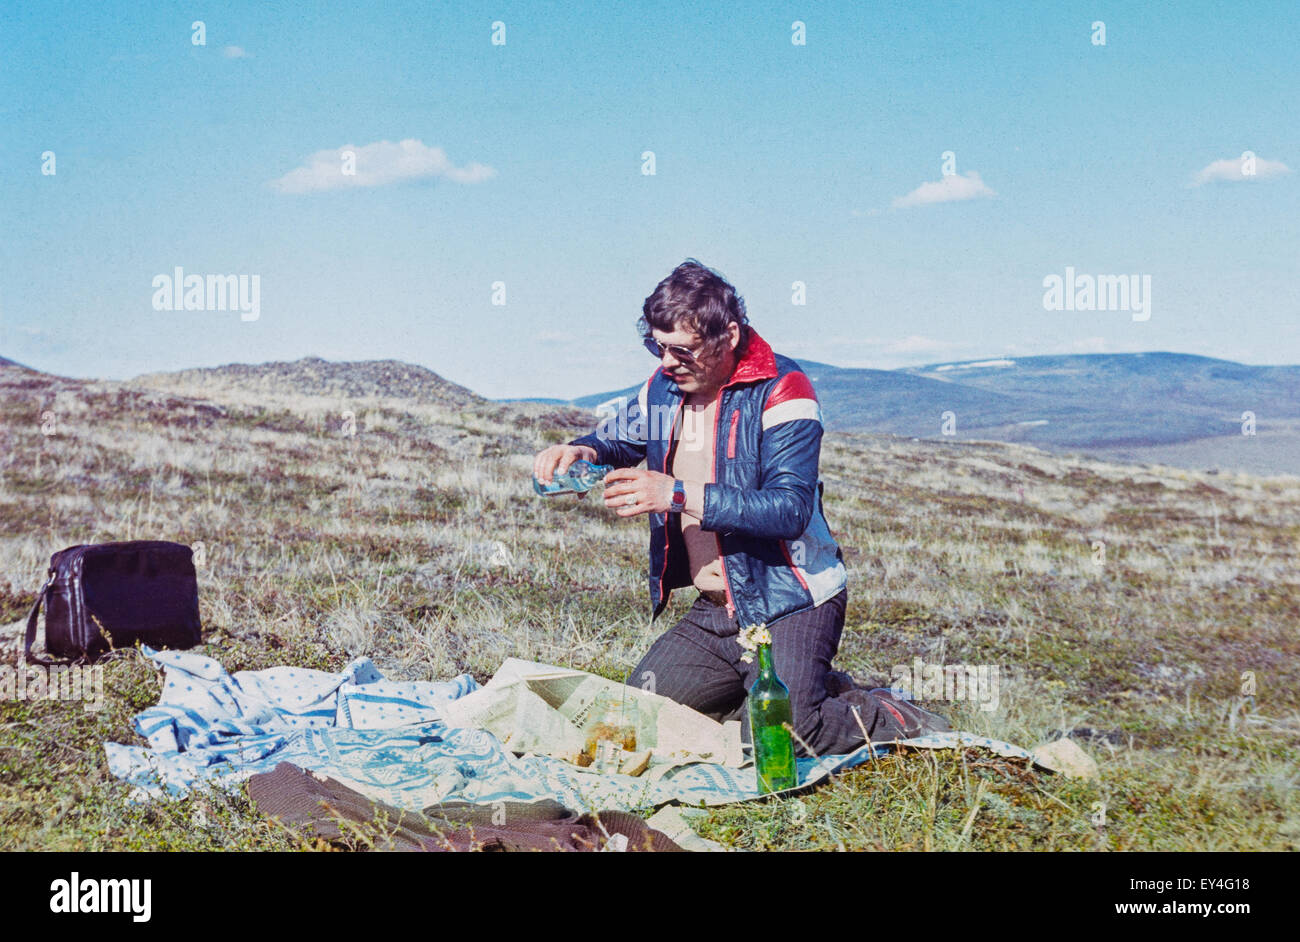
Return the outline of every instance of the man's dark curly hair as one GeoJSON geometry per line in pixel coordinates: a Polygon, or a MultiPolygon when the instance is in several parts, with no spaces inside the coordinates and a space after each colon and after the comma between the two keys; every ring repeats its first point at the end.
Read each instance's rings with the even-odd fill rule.
{"type": "Polygon", "coordinates": [[[727,333],[727,325],[732,322],[740,324],[740,340],[735,352],[738,360],[744,353],[751,337],[744,300],[721,275],[693,258],[688,258],[659,283],[652,294],[646,298],[638,328],[644,338],[652,338],[652,330],[671,332],[679,328],[691,330],[699,335],[708,354],[717,354],[727,333]]]}

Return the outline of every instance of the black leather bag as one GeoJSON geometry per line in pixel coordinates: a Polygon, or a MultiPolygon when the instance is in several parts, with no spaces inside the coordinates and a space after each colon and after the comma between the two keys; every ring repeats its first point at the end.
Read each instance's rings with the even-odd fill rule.
{"type": "Polygon", "coordinates": [[[25,658],[30,663],[52,664],[56,662],[32,655],[40,606],[45,603],[45,644],[47,652],[68,660],[94,660],[111,649],[132,647],[138,640],[153,647],[188,648],[201,643],[201,633],[196,574],[190,546],[166,541],[132,541],[77,545],[63,549],[51,557],[48,580],[39,593],[29,615],[26,629],[25,658]]]}

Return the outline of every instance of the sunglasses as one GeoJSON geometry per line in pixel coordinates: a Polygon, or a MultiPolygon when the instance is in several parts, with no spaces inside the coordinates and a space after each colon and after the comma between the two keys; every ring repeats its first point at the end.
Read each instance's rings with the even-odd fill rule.
{"type": "Polygon", "coordinates": [[[644,347],[657,359],[661,359],[665,351],[671,352],[676,360],[684,365],[695,364],[703,350],[709,345],[706,340],[693,350],[680,345],[661,344],[650,336],[644,339],[644,347]]]}

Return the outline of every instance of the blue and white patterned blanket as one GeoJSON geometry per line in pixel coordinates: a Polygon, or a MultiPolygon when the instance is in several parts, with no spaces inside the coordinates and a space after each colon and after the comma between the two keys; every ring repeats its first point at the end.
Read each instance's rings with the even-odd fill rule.
{"type": "MultiPolygon", "coordinates": [[[[589,772],[559,759],[533,755],[516,757],[485,730],[448,727],[440,718],[442,705],[480,688],[467,673],[445,682],[396,682],[385,680],[368,658],[358,658],[337,674],[289,666],[230,674],[216,660],[189,652],[141,649],[166,672],[160,703],[135,716],[134,726],[150,747],[105,743],[110,772],[132,785],[131,800],[182,796],[205,785],[227,789],[284,761],[336,779],[368,796],[403,809],[419,810],[446,800],[482,803],[552,799],[581,812],[607,809],[648,810],[671,801],[713,805],[758,798],[752,766],[738,769],[704,763],[681,766],[656,779],[589,772]]],[[[1006,756],[1032,759],[1031,753],[1010,744],[960,732],[908,740],[907,745],[939,749],[973,744],[1006,756]]],[[[801,786],[874,758],[866,746],[852,754],[798,760],[801,786]]],[[[889,749],[877,746],[876,757],[889,749]]]]}

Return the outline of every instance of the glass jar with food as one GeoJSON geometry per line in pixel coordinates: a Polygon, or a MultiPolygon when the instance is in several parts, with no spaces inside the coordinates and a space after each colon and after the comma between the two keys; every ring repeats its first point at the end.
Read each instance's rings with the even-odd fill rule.
{"type": "Polygon", "coordinates": [[[580,764],[599,772],[617,772],[624,756],[636,750],[639,712],[634,699],[602,692],[596,699],[585,727],[586,743],[580,764]]]}

